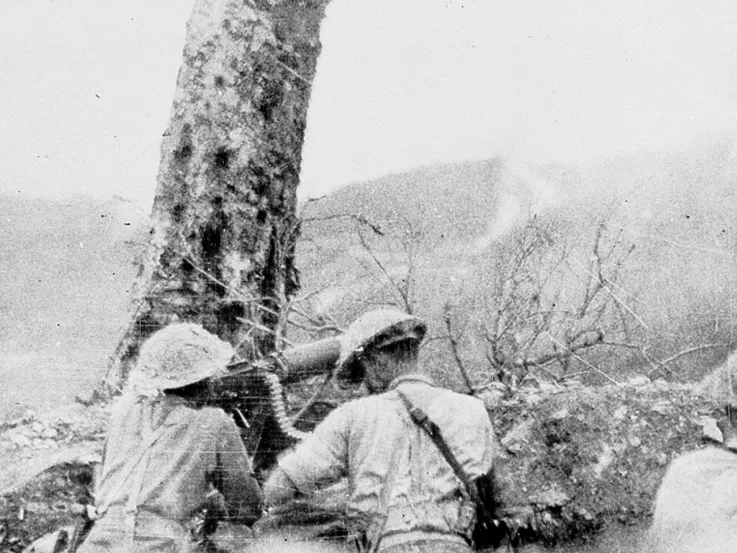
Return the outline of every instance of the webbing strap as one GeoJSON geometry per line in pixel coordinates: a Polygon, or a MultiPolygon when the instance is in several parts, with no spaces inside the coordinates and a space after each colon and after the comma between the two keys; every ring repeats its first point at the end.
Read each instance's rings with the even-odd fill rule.
{"type": "Polygon", "coordinates": [[[451,467],[456,476],[460,479],[470,497],[474,502],[478,502],[477,491],[443,437],[440,429],[428,416],[423,410],[415,406],[401,390],[397,389],[397,393],[413,421],[426,432],[438,448],[440,452],[451,467]]]}
{"type": "MultiPolygon", "coordinates": [[[[113,501],[120,493],[130,478],[135,468],[137,467],[153,445],[164,433],[169,428],[174,425],[179,424],[183,421],[187,413],[181,411],[172,422],[166,422],[161,425],[147,437],[147,439],[141,447],[134,461],[128,465],[124,472],[119,475],[117,484],[113,493],[109,494],[105,501],[98,510],[98,517],[104,515],[110,507],[113,501]]],[[[135,493],[136,499],[140,489],[141,482],[139,485],[139,490],[135,493]]],[[[126,510],[130,509],[130,503],[131,495],[126,510]]]]}

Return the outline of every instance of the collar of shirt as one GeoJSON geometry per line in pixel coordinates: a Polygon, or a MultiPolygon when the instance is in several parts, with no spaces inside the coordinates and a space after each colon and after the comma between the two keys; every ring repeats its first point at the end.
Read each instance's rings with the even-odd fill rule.
{"type": "Polygon", "coordinates": [[[419,373],[412,373],[404,375],[395,378],[390,384],[388,390],[392,390],[396,389],[398,385],[407,382],[418,382],[426,384],[431,386],[435,386],[434,381],[429,376],[419,373]]]}

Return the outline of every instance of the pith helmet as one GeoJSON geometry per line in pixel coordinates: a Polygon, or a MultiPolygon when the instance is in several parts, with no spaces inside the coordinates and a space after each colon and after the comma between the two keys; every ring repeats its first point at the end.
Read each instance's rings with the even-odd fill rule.
{"type": "Polygon", "coordinates": [[[142,346],[135,370],[139,379],[145,380],[148,386],[160,390],[182,387],[226,372],[226,366],[234,354],[233,348],[197,324],[179,323],[165,327],[153,334],[142,346]]]}
{"type": "Polygon", "coordinates": [[[356,380],[357,371],[356,362],[361,352],[368,348],[382,348],[403,340],[415,340],[420,343],[426,334],[427,324],[422,319],[397,310],[389,309],[378,309],[366,313],[357,319],[351,324],[346,332],[339,337],[341,349],[337,365],[337,377],[342,380],[356,380]]]}

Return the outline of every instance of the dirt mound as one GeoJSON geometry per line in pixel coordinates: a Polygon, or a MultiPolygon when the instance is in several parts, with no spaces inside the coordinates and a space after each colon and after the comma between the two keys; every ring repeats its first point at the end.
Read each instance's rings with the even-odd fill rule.
{"type": "Polygon", "coordinates": [[[654,497],[668,463],[683,452],[700,447],[704,442],[704,427],[712,425],[715,417],[719,416],[719,407],[694,396],[689,385],[652,382],[645,378],[638,378],[626,385],[600,388],[543,386],[526,390],[509,400],[491,398],[490,412],[501,443],[500,473],[504,482],[510,519],[516,522],[523,539],[553,544],[584,538],[612,524],[641,524],[649,519],[654,497]]]}
{"type": "MultiPolygon", "coordinates": [[[[481,392],[499,438],[499,466],[507,507],[505,514],[524,543],[563,544],[589,539],[602,530],[629,526],[641,528],[649,522],[654,497],[668,463],[683,452],[701,447],[705,442],[704,429],[714,428],[714,420],[720,416],[720,406],[694,395],[690,385],[669,383],[640,377],[622,386],[591,388],[574,384],[563,386],[541,383],[518,390],[511,398],[497,388],[481,392]]],[[[78,407],[44,416],[30,414],[0,427],[0,517],[5,524],[0,551],[17,551],[34,539],[63,525],[73,524],[80,504],[91,500],[87,478],[91,478],[102,448],[107,416],[106,405],[78,407]]],[[[302,525],[293,512],[275,526],[296,525],[308,537],[316,532],[337,536],[345,533],[340,527],[341,506],[345,499],[338,492],[317,497],[314,505],[305,507],[310,519],[302,525]]]]}
{"type": "Polygon", "coordinates": [[[76,524],[81,507],[92,502],[92,486],[94,469],[101,457],[108,412],[106,405],[85,406],[77,404],[42,415],[28,410],[23,416],[0,424],[0,520],[2,524],[0,531],[0,552],[19,552],[38,537],[58,528],[76,524]]]}

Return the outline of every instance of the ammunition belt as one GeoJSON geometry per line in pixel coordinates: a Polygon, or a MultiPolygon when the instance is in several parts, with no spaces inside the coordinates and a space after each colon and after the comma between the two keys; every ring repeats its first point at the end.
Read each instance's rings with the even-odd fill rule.
{"type": "Polygon", "coordinates": [[[284,392],[280,381],[278,377],[275,373],[268,371],[258,371],[257,375],[261,377],[268,387],[269,393],[269,397],[274,417],[282,433],[289,438],[295,441],[300,441],[307,437],[309,433],[301,431],[295,428],[288,417],[284,400],[284,392]]]}

